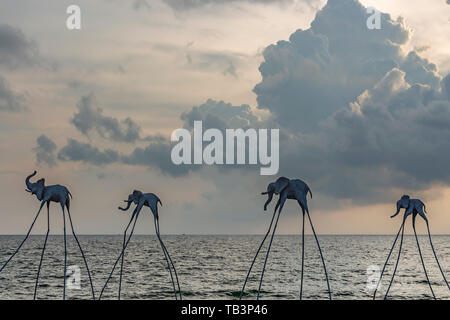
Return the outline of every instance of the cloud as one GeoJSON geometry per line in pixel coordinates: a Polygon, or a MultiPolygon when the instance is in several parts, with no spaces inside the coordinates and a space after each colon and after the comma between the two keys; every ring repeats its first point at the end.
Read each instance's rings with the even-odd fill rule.
{"type": "Polygon", "coordinates": [[[35,152],[36,158],[36,162],[38,165],[42,164],[46,164],[47,166],[52,167],[56,165],[56,159],[55,152],[57,148],[56,144],[49,138],[45,135],[42,135],[37,138],[37,146],[32,150],[35,152]]]}
{"type": "MultiPolygon", "coordinates": [[[[208,99],[203,105],[192,107],[189,111],[181,114],[180,118],[183,122],[183,127],[192,131],[194,121],[201,120],[203,125],[203,129],[216,128],[223,131],[227,128],[242,128],[257,127],[261,124],[258,119],[252,112],[248,105],[234,106],[232,104],[221,101],[216,101],[212,99],[208,99]]],[[[122,156],[122,162],[126,164],[146,166],[150,168],[158,168],[162,173],[174,176],[182,176],[205,167],[200,165],[174,165],[171,160],[171,152],[173,144],[167,139],[160,136],[155,136],[151,138],[146,138],[152,142],[145,148],[137,147],[130,155],[122,156]]]]}
{"type": "Polygon", "coordinates": [[[77,106],[78,112],[74,114],[74,116],[71,121],[80,132],[87,136],[94,131],[98,133],[102,137],[117,142],[134,143],[140,139],[140,131],[141,129],[130,117],[120,121],[115,118],[102,115],[102,109],[98,108],[94,108],[94,99],[92,95],[82,97],[77,106]]]}
{"type": "MultiPolygon", "coordinates": [[[[67,145],[61,149],[58,155],[58,160],[65,161],[82,162],[88,164],[100,166],[116,163],[120,163],[128,165],[141,166],[159,170],[161,173],[176,177],[185,175],[204,167],[200,165],[174,165],[171,160],[171,154],[173,143],[166,137],[158,134],[142,138],[137,137],[134,141],[147,142],[147,147],[137,147],[128,154],[121,154],[117,151],[110,149],[103,151],[89,143],[83,143],[73,139],[69,139],[67,145]]],[[[233,106],[232,104],[209,99],[203,104],[192,107],[189,111],[182,113],[180,118],[183,122],[183,127],[192,131],[194,121],[199,120],[203,121],[203,129],[216,128],[224,131],[227,128],[255,128],[263,126],[264,122],[259,120],[248,105],[233,106]]],[[[83,134],[87,134],[98,127],[103,128],[97,124],[103,121],[97,121],[98,117],[104,117],[91,107],[91,98],[83,97],[78,107],[79,111],[72,121],[83,134]]]]}
{"type": "MultiPolygon", "coordinates": [[[[24,96],[14,93],[10,88],[8,84],[4,78],[0,76],[0,112],[2,111],[13,112],[17,112],[22,111],[26,109],[24,105],[24,96]]],[[[0,58],[1,60],[1,53],[0,58]]]]}
{"type": "Polygon", "coordinates": [[[406,72],[394,68],[382,80],[359,96],[350,106],[339,111],[322,124],[324,147],[321,155],[324,159],[323,163],[339,169],[330,171],[331,176],[321,175],[325,182],[333,176],[347,176],[350,183],[341,183],[340,190],[342,196],[349,198],[359,193],[352,186],[362,187],[367,198],[372,194],[397,188],[407,190],[423,190],[434,184],[450,184],[450,176],[447,169],[450,158],[450,101],[441,92],[420,84],[410,85],[406,79],[406,72]],[[351,171],[359,174],[350,175],[351,171]]]}
{"type": "MultiPolygon", "coordinates": [[[[199,8],[204,6],[217,5],[226,5],[232,3],[243,3],[260,4],[287,3],[295,1],[293,0],[186,0],[182,1],[176,0],[162,0],[173,9],[178,10],[187,10],[199,8]]],[[[313,1],[307,1],[308,3],[313,1]]]]}
{"type": "Polygon", "coordinates": [[[58,160],[66,162],[80,162],[91,165],[98,166],[103,166],[115,163],[137,166],[142,166],[159,170],[164,174],[172,176],[180,176],[188,174],[196,166],[176,166],[171,161],[171,142],[167,139],[156,138],[145,147],[137,147],[129,154],[121,154],[117,151],[112,149],[101,150],[89,143],[83,143],[73,139],[68,139],[68,143],[58,152],[58,160]]]}
{"type": "Polygon", "coordinates": [[[270,111],[274,121],[278,121],[283,133],[280,143],[280,173],[288,176],[305,178],[314,189],[325,195],[340,199],[355,199],[360,203],[375,202],[398,197],[394,190],[423,190],[434,184],[450,184],[450,176],[445,174],[450,158],[449,130],[450,126],[449,75],[442,80],[435,65],[420,56],[420,52],[412,51],[403,56],[402,51],[411,36],[401,19],[394,21],[386,14],[382,14],[381,30],[370,30],[366,27],[367,11],[357,0],[329,0],[326,6],[318,12],[309,29],[296,31],[289,37],[289,41],[281,41],[264,49],[264,60],[259,68],[263,79],[253,90],[257,95],[258,107],[270,111]]]}
{"type": "Polygon", "coordinates": [[[450,100],[450,74],[443,79],[442,84],[442,89],[443,91],[446,95],[449,100],[450,100]]]}
{"type": "Polygon", "coordinates": [[[270,110],[275,118],[282,126],[304,132],[316,131],[319,122],[356,99],[362,92],[376,83],[388,72],[394,68],[401,68],[406,74],[406,79],[410,84],[419,83],[436,87],[440,80],[434,66],[414,52],[404,56],[402,52],[402,45],[406,44],[410,36],[409,30],[405,26],[402,19],[392,20],[388,14],[381,14],[381,30],[369,30],[366,26],[367,13],[365,8],[358,2],[353,0],[330,0],[323,9],[318,12],[309,29],[296,31],[289,37],[289,41],[281,41],[266,48],[263,53],[264,60],[260,67],[262,81],[254,87],[254,91],[257,95],[258,108],[270,110]]]}
{"type": "Polygon", "coordinates": [[[232,54],[221,52],[209,52],[191,51],[186,54],[186,58],[188,66],[197,70],[218,70],[225,76],[229,75],[238,78],[237,67],[240,63],[240,56],[236,54],[232,54]]]}
{"type": "Polygon", "coordinates": [[[82,162],[87,164],[91,164],[99,166],[105,165],[113,163],[118,162],[120,158],[119,154],[116,150],[109,149],[102,151],[88,143],[82,143],[74,139],[68,139],[68,144],[59,151],[58,155],[58,159],[62,161],[67,161],[82,162]]]}
{"type": "Polygon", "coordinates": [[[246,63],[244,62],[253,58],[243,53],[220,50],[211,50],[197,49],[194,47],[195,43],[190,41],[187,45],[176,45],[164,43],[155,43],[151,45],[153,49],[166,54],[173,54],[175,53],[180,56],[183,55],[186,59],[186,66],[196,71],[209,72],[220,72],[222,75],[227,76],[238,77],[238,69],[246,63]]]}
{"type": "Polygon", "coordinates": [[[140,10],[142,8],[149,9],[151,8],[150,5],[147,0],[134,0],[133,3],[133,8],[136,10],[140,10]]]}
{"type": "Polygon", "coordinates": [[[189,111],[181,114],[180,118],[183,122],[183,127],[187,129],[193,129],[194,121],[203,120],[203,128],[216,128],[224,131],[227,128],[244,128],[254,127],[259,125],[259,120],[253,113],[249,105],[234,106],[230,103],[209,99],[203,104],[192,107],[189,111]]]}
{"type": "MultiPolygon", "coordinates": [[[[280,128],[280,175],[305,179],[314,191],[333,199],[350,199],[359,204],[377,203],[396,199],[399,193],[423,190],[435,184],[450,185],[450,174],[447,169],[450,158],[450,76],[442,78],[435,64],[420,56],[420,50],[402,53],[410,38],[410,33],[401,19],[393,21],[388,14],[382,14],[382,30],[370,30],[366,28],[367,10],[356,0],[329,0],[326,6],[318,12],[309,29],[295,31],[287,41],[280,41],[264,49],[264,60],[259,67],[263,80],[253,88],[257,96],[258,108],[269,111],[268,118],[260,119],[249,105],[238,105],[210,99],[180,115],[184,128],[192,130],[194,120],[203,120],[203,128],[280,128]]],[[[127,155],[115,153],[108,161],[85,160],[104,157],[105,152],[89,145],[83,145],[83,156],[65,158],[94,164],[119,163],[157,168],[167,175],[180,176],[205,167],[195,166],[174,166],[170,160],[171,144],[165,137],[149,137],[147,147],[138,147],[127,155]]],[[[105,130],[96,119],[105,117],[91,107],[83,112],[79,106],[79,114],[88,116],[76,126],[85,134],[91,131],[105,130]]],[[[238,170],[253,170],[247,166],[241,166],[238,170]]],[[[208,177],[208,173],[202,171],[202,177],[208,177]]]]}
{"type": "Polygon", "coordinates": [[[40,57],[38,49],[35,43],[27,38],[21,30],[3,23],[0,27],[0,66],[5,66],[10,69],[15,69],[21,67],[28,67],[38,65],[42,63],[42,58],[40,57]]]}
{"type": "Polygon", "coordinates": [[[151,168],[159,169],[163,174],[167,174],[173,176],[180,176],[188,174],[192,170],[196,169],[195,166],[178,166],[173,164],[171,160],[171,152],[172,146],[168,140],[164,141],[151,143],[145,148],[138,147],[130,154],[122,157],[123,164],[145,166],[151,168]]]}

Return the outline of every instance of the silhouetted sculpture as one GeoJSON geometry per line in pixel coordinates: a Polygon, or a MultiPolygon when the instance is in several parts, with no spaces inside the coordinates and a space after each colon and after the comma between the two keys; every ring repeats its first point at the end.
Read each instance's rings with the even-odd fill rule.
{"type": "Polygon", "coordinates": [[[404,232],[404,226],[406,219],[409,215],[413,214],[412,221],[413,228],[418,249],[425,275],[432,294],[434,299],[437,299],[434,293],[430,282],[428,276],[422,255],[421,250],[416,231],[415,224],[417,214],[419,214],[425,221],[427,225],[428,235],[432,250],[441,273],[448,288],[450,289],[448,282],[441,267],[432,242],[428,220],[426,216],[425,204],[420,199],[412,199],[407,195],[403,195],[400,200],[397,201],[397,212],[390,218],[393,218],[398,215],[401,208],[405,208],[405,212],[401,226],[398,232],[383,268],[372,298],[375,299],[377,290],[382,279],[383,274],[401,231],[401,237],[399,251],[393,274],[384,298],[385,299],[387,298],[389,291],[393,282],[398,265],[402,248],[404,232]]]}
{"type": "Polygon", "coordinates": [[[65,206],[67,209],[68,215],[73,235],[77,243],[83,258],[88,274],[92,292],[93,299],[95,299],[94,289],[88,265],[85,256],[75,232],[72,221],[70,211],[70,199],[72,196],[66,187],[59,185],[45,186],[45,179],[40,179],[35,183],[31,183],[30,179],[38,173],[34,171],[35,172],[26,178],[26,185],[28,189],[26,191],[36,196],[41,202],[40,208],[29,229],[24,239],[16,250],[4,264],[0,270],[0,273],[18,252],[27,239],[44,205],[47,204],[47,231],[42,251],[35,284],[34,299],[36,299],[36,297],[40,272],[49,233],[50,229],[50,221],[49,212],[50,202],[56,202],[60,204],[62,209],[64,225],[64,280],[63,299],[65,299],[66,291],[66,280],[67,258],[66,233],[65,206]]]}
{"type": "Polygon", "coordinates": [[[133,203],[137,205],[124,232],[123,245],[121,253],[114,264],[111,272],[100,294],[100,299],[118,263],[119,259],[121,259],[121,263],[118,298],[120,301],[121,291],[121,287],[123,266],[125,250],[133,234],[141,209],[145,206],[149,207],[154,217],[154,222],[156,234],[161,246],[169,270],[175,297],[178,300],[177,290],[174,281],[171,267],[173,267],[177,283],[180,301],[182,298],[177,272],[170,256],[160,236],[160,232],[158,210],[158,203],[162,206],[161,200],[153,193],[143,194],[141,191],[135,190],[129,195],[128,200],[124,200],[127,204],[126,208],[119,207],[120,210],[127,211],[133,203]],[[127,232],[133,220],[134,219],[133,227],[127,240],[126,238],[127,232]]]}
{"type": "Polygon", "coordinates": [[[319,242],[311,220],[307,204],[307,197],[308,191],[312,199],[312,194],[310,189],[306,183],[298,179],[291,180],[281,176],[277,181],[268,185],[267,192],[263,192],[262,195],[268,194],[268,199],[263,207],[266,212],[267,206],[271,201],[274,194],[280,195],[280,196],[276,205],[269,228],[260,245],[248,271],[240,296],[240,299],[242,299],[246,284],[257,257],[265,241],[271,230],[273,222],[277,210],[279,207],[279,210],[266,255],[264,265],[259,284],[257,299],[259,299],[262,283],[267,262],[280,215],[285,202],[288,199],[297,200],[302,210],[303,215],[302,234],[302,265],[301,274],[300,299],[302,299],[303,283],[304,255],[304,235],[305,213],[307,214],[321,257],[326,278],[328,289],[329,298],[331,301],[331,292],[326,267],[319,242]]]}

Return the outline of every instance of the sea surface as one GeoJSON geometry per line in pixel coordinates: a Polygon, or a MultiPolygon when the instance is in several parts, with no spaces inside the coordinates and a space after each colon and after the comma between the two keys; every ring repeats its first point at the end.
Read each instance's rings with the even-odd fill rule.
{"type": "MultiPolygon", "coordinates": [[[[163,240],[175,264],[180,282],[183,299],[239,299],[239,295],[249,267],[263,236],[222,236],[162,235],[163,240]]],[[[333,299],[371,299],[379,272],[386,259],[394,239],[394,235],[384,236],[350,235],[343,236],[319,235],[319,239],[325,258],[333,299]]],[[[175,299],[166,262],[157,238],[153,236],[135,235],[125,253],[121,299],[175,299]]],[[[261,299],[299,299],[301,260],[301,236],[275,236],[268,262],[261,291],[261,299]]],[[[33,299],[36,275],[45,236],[30,236],[19,252],[0,274],[0,299],[33,299]]],[[[402,252],[396,275],[389,294],[388,299],[428,299],[432,298],[419,256],[414,236],[408,235],[404,239],[402,252]]],[[[86,256],[92,275],[97,298],[122,248],[123,236],[82,236],[78,237],[86,256]]],[[[63,237],[54,235],[49,238],[42,266],[37,295],[37,299],[61,299],[63,291],[63,277],[64,255],[63,237]]],[[[322,264],[314,237],[308,234],[305,238],[305,259],[303,299],[328,299],[327,288],[322,264]]],[[[68,277],[72,287],[67,289],[67,299],[92,299],[86,270],[77,245],[72,236],[68,236],[68,265],[73,270],[80,270],[80,289],[76,285],[76,272],[68,277]]],[[[438,268],[427,236],[418,236],[432,287],[438,299],[450,299],[450,293],[438,268]]],[[[450,279],[450,235],[435,235],[432,239],[445,275],[450,279]]],[[[265,246],[258,257],[248,282],[244,299],[255,299],[266,250],[265,246]]],[[[25,236],[0,236],[0,268],[17,247],[25,236]]],[[[398,241],[386,271],[376,299],[383,298],[391,277],[398,251],[398,241]]],[[[102,299],[117,299],[120,263],[104,292],[102,299]]]]}

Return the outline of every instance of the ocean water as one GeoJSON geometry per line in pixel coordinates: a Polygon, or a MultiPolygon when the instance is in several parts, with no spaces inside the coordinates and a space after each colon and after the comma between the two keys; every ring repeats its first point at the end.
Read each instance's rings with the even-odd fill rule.
{"type": "MultiPolygon", "coordinates": [[[[263,236],[181,236],[161,235],[176,266],[184,299],[238,299],[248,269],[263,236]]],[[[367,236],[363,235],[345,236],[318,235],[324,255],[329,276],[333,299],[371,299],[373,291],[371,287],[378,277],[372,271],[383,266],[395,236],[367,236]]],[[[122,287],[122,299],[174,299],[170,277],[164,257],[156,237],[135,235],[126,250],[122,287]]],[[[275,236],[262,287],[261,299],[299,299],[301,257],[301,236],[275,236]]],[[[44,236],[30,236],[20,251],[0,274],[0,299],[32,299],[44,236]]],[[[407,235],[404,240],[402,253],[395,279],[389,294],[389,299],[430,299],[431,295],[421,264],[414,236],[407,235]]],[[[78,236],[87,257],[97,297],[114,263],[121,251],[122,236],[78,236]]],[[[63,288],[63,236],[50,236],[45,255],[39,281],[38,299],[61,299],[63,288]]],[[[327,299],[327,286],[318,250],[313,236],[307,234],[305,242],[305,261],[303,299],[327,299]]],[[[419,236],[422,252],[433,289],[439,299],[450,299],[450,293],[440,273],[426,236],[419,236]]],[[[81,289],[73,288],[67,290],[67,299],[91,299],[91,294],[87,274],[77,246],[72,236],[68,236],[68,266],[79,266],[81,273],[81,289]]],[[[433,242],[446,276],[450,279],[450,236],[435,235],[433,242]]],[[[265,246],[259,256],[247,285],[245,299],[256,298],[259,278],[265,255],[265,246]]],[[[0,236],[0,265],[4,263],[22,240],[24,236],[0,236]]],[[[393,252],[377,297],[383,299],[397,256],[398,249],[393,252]]],[[[118,267],[103,295],[102,299],[117,299],[119,272],[118,267]]]]}

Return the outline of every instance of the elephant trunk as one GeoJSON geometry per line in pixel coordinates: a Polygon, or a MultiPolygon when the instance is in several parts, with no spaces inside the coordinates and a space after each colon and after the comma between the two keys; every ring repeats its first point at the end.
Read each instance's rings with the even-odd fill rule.
{"type": "Polygon", "coordinates": [[[36,175],[37,173],[35,170],[33,174],[32,174],[27,177],[25,183],[26,181],[26,185],[28,189],[27,191],[31,192],[33,184],[33,183],[30,182],[30,179],[36,175]]]}
{"type": "Polygon", "coordinates": [[[124,200],[125,203],[126,201],[127,205],[125,208],[120,207],[117,209],[124,211],[126,211],[130,208],[131,204],[133,201],[128,200],[124,200]]]}
{"type": "Polygon", "coordinates": [[[273,196],[273,192],[265,192],[261,194],[268,194],[268,199],[264,205],[264,211],[268,210],[267,209],[268,204],[272,201],[273,196]]]}
{"type": "Polygon", "coordinates": [[[401,208],[401,204],[399,200],[397,203],[397,210],[395,214],[390,217],[393,218],[398,215],[401,208]]]}

